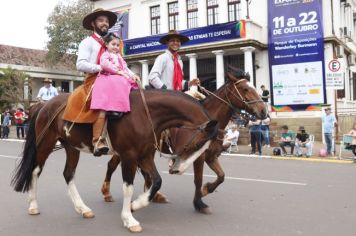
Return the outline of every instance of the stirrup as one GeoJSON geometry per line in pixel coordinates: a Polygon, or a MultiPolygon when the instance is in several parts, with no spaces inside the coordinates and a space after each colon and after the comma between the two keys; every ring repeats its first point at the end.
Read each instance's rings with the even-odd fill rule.
{"type": "Polygon", "coordinates": [[[94,148],[93,155],[95,156],[99,156],[108,154],[109,148],[105,146],[104,147],[98,148],[94,148]]]}
{"type": "Polygon", "coordinates": [[[100,137],[99,140],[95,143],[93,153],[94,156],[99,156],[108,154],[109,150],[109,148],[105,142],[105,141],[100,140],[100,137]],[[98,147],[99,142],[103,142],[103,146],[99,148],[98,147]]]}

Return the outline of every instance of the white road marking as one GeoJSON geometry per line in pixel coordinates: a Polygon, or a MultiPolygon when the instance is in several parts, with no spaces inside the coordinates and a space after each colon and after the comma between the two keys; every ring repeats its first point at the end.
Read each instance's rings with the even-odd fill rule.
{"type": "MultiPolygon", "coordinates": [[[[285,181],[271,180],[262,179],[244,178],[233,177],[225,176],[225,179],[236,180],[244,181],[259,182],[269,183],[278,184],[294,185],[305,186],[308,184],[306,183],[302,183],[285,181]]],[[[193,173],[183,173],[183,175],[191,176],[195,176],[194,175],[193,173]]],[[[204,175],[202,176],[207,177],[216,178],[216,176],[214,175],[204,175]]],[[[161,173],[168,174],[170,173],[167,171],[161,171],[161,173]]]]}
{"type": "Polygon", "coordinates": [[[8,158],[13,159],[19,159],[22,157],[18,156],[10,156],[4,155],[0,155],[0,157],[8,158]]]}

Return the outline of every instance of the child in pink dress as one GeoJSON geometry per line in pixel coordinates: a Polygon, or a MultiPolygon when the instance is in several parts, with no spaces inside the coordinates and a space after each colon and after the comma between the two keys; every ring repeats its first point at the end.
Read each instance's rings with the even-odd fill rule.
{"type": "Polygon", "coordinates": [[[92,92],[91,109],[101,110],[101,112],[112,112],[118,114],[128,112],[130,111],[129,95],[131,90],[138,87],[135,81],[140,79],[128,68],[126,63],[119,53],[120,40],[119,37],[111,33],[104,37],[104,39],[107,49],[100,57],[100,63],[102,70],[98,75],[94,83],[92,92]]]}

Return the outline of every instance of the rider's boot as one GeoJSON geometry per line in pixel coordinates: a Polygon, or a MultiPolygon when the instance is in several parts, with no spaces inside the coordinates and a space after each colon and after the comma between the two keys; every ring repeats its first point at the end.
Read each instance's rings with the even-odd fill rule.
{"type": "Polygon", "coordinates": [[[92,143],[94,147],[94,148],[93,152],[94,156],[99,156],[107,154],[109,150],[108,146],[106,142],[105,138],[102,137],[102,135],[106,121],[105,114],[104,112],[104,115],[100,115],[98,119],[93,124],[93,138],[92,143]]]}

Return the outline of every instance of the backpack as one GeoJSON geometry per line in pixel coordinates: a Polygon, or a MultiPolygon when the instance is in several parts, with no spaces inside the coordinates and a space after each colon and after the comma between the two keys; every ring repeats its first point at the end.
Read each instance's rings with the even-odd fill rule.
{"type": "Polygon", "coordinates": [[[273,155],[276,156],[280,156],[281,155],[281,151],[279,147],[278,149],[277,147],[273,149],[273,155]]]}

